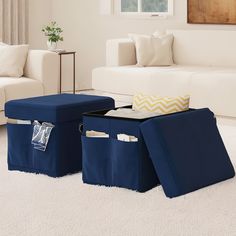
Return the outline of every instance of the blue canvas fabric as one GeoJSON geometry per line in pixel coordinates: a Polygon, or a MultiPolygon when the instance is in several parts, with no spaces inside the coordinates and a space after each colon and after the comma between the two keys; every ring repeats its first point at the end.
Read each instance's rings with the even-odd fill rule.
{"type": "Polygon", "coordinates": [[[158,117],[147,121],[141,124],[140,127],[151,157],[157,174],[163,187],[165,194],[170,198],[179,196],[227,179],[234,177],[235,173],[232,165],[220,135],[216,125],[216,120],[213,113],[208,109],[199,109],[181,113],[158,117]]]}
{"type": "Polygon", "coordinates": [[[6,104],[6,116],[16,119],[39,120],[53,123],[54,127],[51,133],[47,148],[44,152],[34,149],[31,142],[33,131],[33,125],[7,124],[8,136],[8,166],[9,170],[17,170],[21,171],[46,174],[53,177],[59,177],[71,173],[81,171],[82,167],[82,154],[80,126],[82,122],[82,113],[85,112],[103,109],[114,109],[114,100],[110,98],[84,95],[79,95],[63,94],[61,95],[56,95],[26,99],[11,101],[6,104]]]}
{"type": "Polygon", "coordinates": [[[141,192],[144,192],[160,184],[154,168],[139,128],[141,121],[132,119],[124,119],[92,115],[84,115],[83,120],[84,128],[84,136],[82,136],[83,162],[83,183],[121,187],[141,192]],[[86,137],[85,132],[88,130],[92,130],[105,132],[109,134],[109,138],[96,138],[86,137]],[[138,142],[124,142],[117,140],[117,134],[121,133],[135,136],[138,138],[138,142]]]}
{"type": "Polygon", "coordinates": [[[109,109],[114,107],[114,101],[112,98],[99,96],[84,95],[78,94],[79,95],[71,94],[62,94],[58,95],[53,95],[37,97],[24,99],[14,100],[10,101],[5,104],[5,116],[13,119],[32,120],[36,120],[45,121],[49,122],[56,123],[75,120],[81,118],[81,114],[85,112],[98,110],[109,109]]]}

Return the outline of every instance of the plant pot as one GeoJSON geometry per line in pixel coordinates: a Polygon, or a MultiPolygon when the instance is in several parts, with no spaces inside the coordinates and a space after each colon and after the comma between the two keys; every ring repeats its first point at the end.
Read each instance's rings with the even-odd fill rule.
{"type": "Polygon", "coordinates": [[[57,49],[57,42],[53,42],[48,40],[47,43],[48,50],[52,50],[52,51],[57,49]]]}

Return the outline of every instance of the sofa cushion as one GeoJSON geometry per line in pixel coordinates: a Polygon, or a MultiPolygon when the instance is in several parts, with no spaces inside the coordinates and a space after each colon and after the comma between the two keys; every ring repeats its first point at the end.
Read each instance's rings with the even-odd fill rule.
{"type": "Polygon", "coordinates": [[[189,94],[189,89],[190,79],[193,74],[200,72],[211,70],[211,67],[203,67],[183,66],[174,65],[167,67],[145,67],[132,66],[110,67],[103,67],[93,70],[92,83],[93,90],[94,89],[113,93],[129,95],[133,95],[137,93],[152,94],[157,94],[161,96],[177,96],[182,95],[189,94]]]}
{"type": "Polygon", "coordinates": [[[1,110],[4,110],[4,106],[5,102],[16,99],[31,97],[43,95],[43,86],[41,82],[36,80],[31,79],[24,77],[19,78],[5,77],[0,77],[0,106],[1,110]]]}
{"type": "Polygon", "coordinates": [[[27,57],[29,45],[14,45],[12,46],[0,46],[0,76],[19,77],[23,76],[23,71],[27,57]]]}
{"type": "Polygon", "coordinates": [[[235,45],[236,39],[236,32],[233,30],[173,30],[169,30],[166,32],[174,35],[173,52],[174,58],[174,63],[181,65],[190,65],[211,66],[215,66],[236,67],[236,49],[235,45]]]}

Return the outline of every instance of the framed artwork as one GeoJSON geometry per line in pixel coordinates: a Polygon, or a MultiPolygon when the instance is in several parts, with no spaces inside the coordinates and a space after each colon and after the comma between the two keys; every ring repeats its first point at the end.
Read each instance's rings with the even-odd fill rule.
{"type": "Polygon", "coordinates": [[[236,24],[236,0],[188,0],[187,5],[188,3],[188,23],[197,24],[236,24]]]}

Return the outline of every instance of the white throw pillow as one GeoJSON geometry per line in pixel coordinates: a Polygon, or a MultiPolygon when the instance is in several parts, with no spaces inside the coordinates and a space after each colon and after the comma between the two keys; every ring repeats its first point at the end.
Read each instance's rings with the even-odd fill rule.
{"type": "Polygon", "coordinates": [[[156,36],[152,35],[151,36],[145,35],[137,35],[133,34],[131,37],[135,42],[136,50],[137,64],[140,66],[168,66],[173,64],[172,48],[173,40],[173,36],[172,34],[156,36]]]}
{"type": "Polygon", "coordinates": [[[7,77],[20,77],[23,75],[23,71],[26,61],[28,53],[29,47],[28,45],[15,45],[13,46],[0,46],[0,76],[2,77],[6,76],[7,77]]]}

